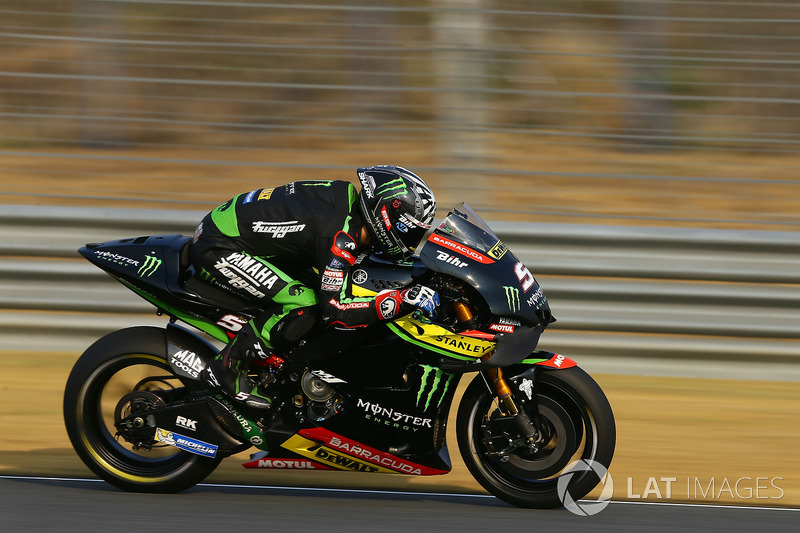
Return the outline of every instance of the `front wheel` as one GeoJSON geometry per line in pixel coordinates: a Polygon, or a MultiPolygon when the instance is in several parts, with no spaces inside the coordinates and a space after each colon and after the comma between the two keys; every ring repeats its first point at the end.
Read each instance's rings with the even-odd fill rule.
{"type": "Polygon", "coordinates": [[[535,448],[519,446],[500,451],[518,436],[510,432],[500,433],[495,429],[502,414],[495,394],[490,391],[480,374],[466,389],[458,411],[456,433],[461,455],[472,475],[491,494],[511,504],[528,508],[555,508],[584,497],[601,481],[596,471],[607,469],[613,456],[616,437],[615,421],[608,401],[597,383],[582,369],[574,367],[569,369],[537,371],[536,381],[538,413],[528,412],[529,418],[538,420],[540,440],[535,448]]]}
{"type": "Polygon", "coordinates": [[[155,442],[129,442],[118,433],[115,423],[122,417],[136,411],[144,412],[149,408],[158,406],[164,399],[173,400],[188,392],[185,382],[173,374],[167,361],[165,330],[159,328],[137,327],[117,331],[102,338],[87,349],[77,361],[67,381],[63,406],[66,429],[74,449],[85,464],[98,476],[114,486],[128,491],[169,493],[182,491],[200,482],[218,466],[222,457],[207,458],[155,442]]]}

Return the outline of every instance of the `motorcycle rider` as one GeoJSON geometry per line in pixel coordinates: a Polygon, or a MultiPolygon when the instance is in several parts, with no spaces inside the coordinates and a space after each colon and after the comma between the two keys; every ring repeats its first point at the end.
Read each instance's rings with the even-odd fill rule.
{"type": "Polygon", "coordinates": [[[316,325],[356,328],[391,319],[400,313],[416,307],[431,315],[439,304],[438,294],[430,288],[418,285],[406,290],[383,290],[372,298],[354,297],[350,291],[350,272],[361,252],[374,251],[396,263],[408,260],[435,218],[435,197],[427,184],[415,174],[399,166],[381,165],[357,169],[361,190],[346,181],[296,181],[279,187],[259,189],[238,195],[208,213],[197,228],[189,251],[192,264],[199,279],[260,307],[264,311],[247,323],[204,371],[204,378],[210,386],[220,389],[232,398],[253,408],[268,409],[272,400],[248,377],[247,368],[254,360],[263,359],[269,364],[282,361],[272,350],[282,354],[312,332],[316,325]]]}

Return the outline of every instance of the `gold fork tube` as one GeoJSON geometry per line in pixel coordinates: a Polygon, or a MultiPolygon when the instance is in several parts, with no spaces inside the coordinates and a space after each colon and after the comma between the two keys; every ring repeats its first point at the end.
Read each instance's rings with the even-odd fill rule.
{"type": "MultiPolygon", "coordinates": [[[[514,415],[518,414],[518,409],[514,401],[513,402],[512,392],[508,384],[503,377],[502,369],[498,368],[491,368],[484,371],[489,379],[494,383],[497,397],[505,408],[507,414],[514,415]]],[[[488,359],[488,356],[484,356],[483,360],[488,359]]]]}

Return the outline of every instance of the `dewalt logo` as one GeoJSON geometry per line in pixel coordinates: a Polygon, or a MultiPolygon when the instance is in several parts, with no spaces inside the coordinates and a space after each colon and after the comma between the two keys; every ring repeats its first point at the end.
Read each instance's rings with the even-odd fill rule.
{"type": "Polygon", "coordinates": [[[507,247],[500,241],[498,240],[496,244],[489,250],[488,255],[497,260],[499,260],[504,256],[507,251],[507,247]]]}
{"type": "Polygon", "coordinates": [[[149,277],[158,270],[163,261],[153,256],[149,256],[145,256],[145,261],[141,268],[137,272],[140,277],[149,277]]]}

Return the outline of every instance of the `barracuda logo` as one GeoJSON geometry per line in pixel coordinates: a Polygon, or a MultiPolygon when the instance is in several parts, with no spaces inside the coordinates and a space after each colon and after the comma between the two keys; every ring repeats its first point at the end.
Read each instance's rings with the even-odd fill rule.
{"type": "Polygon", "coordinates": [[[508,305],[511,312],[516,312],[520,310],[520,306],[519,291],[516,287],[504,286],[505,293],[507,300],[508,305]]]}
{"type": "Polygon", "coordinates": [[[403,179],[397,178],[386,183],[377,188],[375,192],[378,196],[388,195],[383,198],[388,199],[403,195],[407,193],[406,185],[403,179]]]}
{"type": "Polygon", "coordinates": [[[149,277],[156,272],[162,263],[161,260],[153,256],[145,256],[145,261],[141,268],[138,271],[138,275],[141,277],[149,277]]]}
{"type": "Polygon", "coordinates": [[[426,365],[419,365],[423,370],[420,387],[417,397],[416,406],[419,407],[423,396],[428,387],[429,376],[433,376],[431,387],[425,400],[424,410],[428,409],[432,399],[442,382],[445,384],[436,407],[440,406],[446,394],[454,374],[447,374],[437,368],[426,365]],[[447,376],[445,380],[442,379],[443,376],[447,376]]]}

